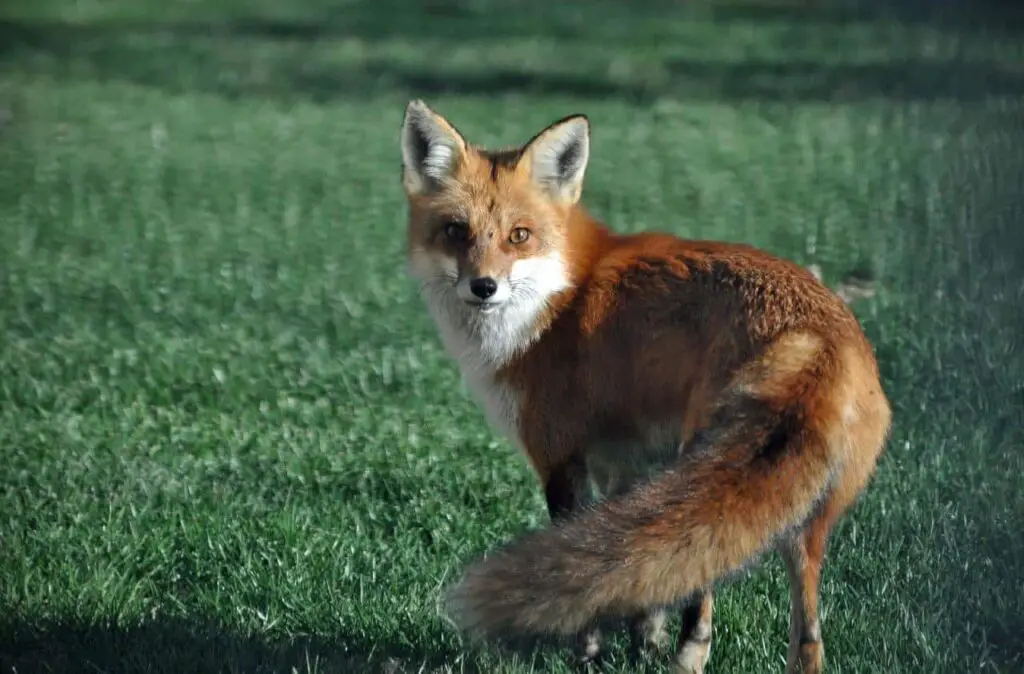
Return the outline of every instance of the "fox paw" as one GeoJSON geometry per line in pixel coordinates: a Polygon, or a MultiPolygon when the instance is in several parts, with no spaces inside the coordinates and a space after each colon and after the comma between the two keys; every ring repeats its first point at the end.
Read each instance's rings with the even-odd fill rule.
{"type": "Polygon", "coordinates": [[[595,628],[582,633],[578,636],[576,647],[575,660],[578,665],[585,667],[590,664],[598,662],[602,654],[603,636],[600,630],[595,628]]]}
{"type": "Polygon", "coordinates": [[[631,632],[631,647],[634,657],[639,659],[664,652],[667,648],[671,640],[667,627],[667,614],[660,609],[640,616],[633,622],[631,632]]]}
{"type": "Polygon", "coordinates": [[[705,666],[710,656],[710,640],[689,640],[683,644],[678,653],[674,670],[675,674],[703,674],[705,666]]]}

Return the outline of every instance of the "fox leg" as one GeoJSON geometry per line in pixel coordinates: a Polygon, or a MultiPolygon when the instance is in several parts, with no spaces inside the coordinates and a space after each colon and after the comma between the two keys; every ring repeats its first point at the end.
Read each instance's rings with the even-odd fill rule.
{"type": "Polygon", "coordinates": [[[818,611],[820,574],[824,556],[829,522],[823,518],[816,519],[802,532],[781,547],[781,551],[786,567],[790,590],[790,618],[789,645],[786,670],[787,674],[820,674],[824,668],[824,650],[821,635],[818,611]]]}
{"type": "Polygon", "coordinates": [[[549,472],[545,485],[545,498],[548,511],[552,522],[556,522],[569,515],[573,512],[590,504],[592,500],[589,483],[589,478],[585,462],[581,459],[573,457],[549,472]]]}
{"type": "MultiPolygon", "coordinates": [[[[630,619],[630,656],[634,659],[639,659],[646,653],[659,652],[667,646],[669,639],[669,633],[667,628],[668,612],[664,607],[643,610],[630,619]]],[[[602,471],[595,472],[595,477],[600,476],[599,492],[606,499],[619,497],[635,484],[635,477],[627,471],[618,466],[605,466],[602,471]]]]}
{"type": "MultiPolygon", "coordinates": [[[[837,480],[833,490],[823,502],[820,509],[799,532],[783,543],[780,548],[789,579],[791,603],[789,644],[786,674],[820,674],[824,669],[824,649],[818,613],[821,571],[831,530],[856,499],[870,477],[873,460],[851,464],[837,480]]],[[[879,429],[885,429],[887,424],[862,427],[854,438],[860,445],[872,448],[881,446],[884,435],[879,429]]]]}
{"type": "Polygon", "coordinates": [[[696,593],[685,605],[682,614],[682,624],[679,641],[680,643],[676,658],[676,674],[702,674],[710,655],[712,632],[713,594],[710,589],[696,593]]]}
{"type": "MultiPolygon", "coordinates": [[[[550,517],[553,523],[557,522],[571,515],[574,511],[592,504],[593,500],[586,463],[580,458],[573,457],[550,472],[545,487],[545,498],[550,517]]],[[[600,629],[596,626],[585,630],[577,636],[576,655],[580,663],[588,663],[596,660],[600,654],[603,643],[603,636],[600,629]]]]}
{"type": "Polygon", "coordinates": [[[663,608],[647,609],[635,617],[631,624],[631,647],[635,655],[639,655],[645,651],[650,652],[656,652],[662,650],[667,645],[669,636],[667,628],[668,612],[663,608]]]}

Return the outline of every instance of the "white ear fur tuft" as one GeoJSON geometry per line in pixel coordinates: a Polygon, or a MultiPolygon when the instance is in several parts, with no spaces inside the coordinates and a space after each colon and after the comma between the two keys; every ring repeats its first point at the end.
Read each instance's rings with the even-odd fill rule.
{"type": "Polygon", "coordinates": [[[401,134],[401,147],[403,162],[403,182],[409,193],[418,194],[433,190],[447,179],[455,169],[465,149],[465,141],[453,126],[432,110],[422,100],[409,101],[405,112],[401,134]]]}
{"type": "Polygon", "coordinates": [[[557,122],[540,133],[528,144],[527,151],[529,155],[531,176],[532,180],[546,191],[556,201],[569,204],[575,203],[581,196],[583,180],[589,157],[589,122],[584,115],[575,115],[557,122]]]}

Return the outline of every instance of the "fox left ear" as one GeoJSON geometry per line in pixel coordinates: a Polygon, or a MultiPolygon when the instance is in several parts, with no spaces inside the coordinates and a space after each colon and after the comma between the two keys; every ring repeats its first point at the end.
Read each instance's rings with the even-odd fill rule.
{"type": "Polygon", "coordinates": [[[401,131],[401,147],[403,163],[403,183],[410,194],[421,194],[434,191],[452,175],[466,150],[466,144],[460,133],[449,122],[426,105],[422,100],[417,99],[409,102],[406,108],[401,131]]]}
{"type": "Polygon", "coordinates": [[[567,205],[575,204],[581,196],[584,176],[589,157],[590,124],[585,115],[573,115],[556,122],[534,137],[526,146],[524,154],[533,182],[543,189],[554,201],[567,205]]]}

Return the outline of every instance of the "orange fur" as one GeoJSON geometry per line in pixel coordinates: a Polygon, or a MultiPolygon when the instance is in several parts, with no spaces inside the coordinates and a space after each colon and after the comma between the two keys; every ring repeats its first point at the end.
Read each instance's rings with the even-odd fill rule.
{"type": "Polygon", "coordinates": [[[451,124],[419,102],[412,102],[403,125],[403,177],[409,201],[409,258],[446,343],[495,425],[521,447],[541,481],[556,526],[527,535],[474,565],[446,595],[451,612],[460,627],[480,636],[587,633],[605,618],[623,617],[661,626],[653,611],[686,600],[694,620],[677,657],[679,671],[700,672],[709,654],[712,586],[748,566],[761,554],[778,548],[786,558],[793,589],[789,671],[819,671],[824,663],[817,614],[818,576],[829,529],[865,487],[885,446],[891,414],[871,347],[846,304],[804,268],[746,245],[686,240],[663,234],[616,235],[591,217],[579,204],[589,147],[589,123],[580,115],[557,122],[521,148],[496,153],[469,145],[451,124]],[[607,500],[589,508],[589,480],[598,482],[607,500]],[[480,300],[476,290],[485,276],[494,293],[480,300]]]}

